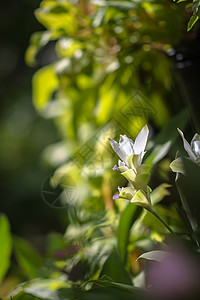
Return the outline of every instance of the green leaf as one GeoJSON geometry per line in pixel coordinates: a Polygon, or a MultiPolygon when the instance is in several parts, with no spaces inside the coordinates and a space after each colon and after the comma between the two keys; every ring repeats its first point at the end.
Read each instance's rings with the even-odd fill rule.
{"type": "Polygon", "coordinates": [[[141,300],[142,298],[142,292],[130,292],[114,286],[105,286],[101,287],[95,288],[81,294],[76,298],[74,298],[72,299],[79,300],[123,300],[121,299],[130,300],[141,300]]]}
{"type": "Polygon", "coordinates": [[[117,234],[118,248],[120,256],[123,262],[127,261],[126,260],[127,252],[127,246],[129,239],[130,234],[130,230],[131,228],[138,218],[142,211],[142,208],[137,206],[130,203],[129,203],[121,214],[120,221],[119,219],[119,224],[117,234]]]}
{"type": "Polygon", "coordinates": [[[170,195],[170,193],[167,188],[171,187],[171,185],[164,183],[160,185],[157,188],[152,191],[151,195],[151,199],[152,205],[156,205],[158,203],[163,200],[164,197],[170,195]]]}
{"type": "Polygon", "coordinates": [[[36,32],[32,34],[29,47],[27,49],[25,55],[25,59],[26,63],[30,66],[35,66],[36,62],[36,56],[39,50],[47,44],[50,40],[51,36],[50,32],[46,31],[41,31],[43,32],[36,32]]]}
{"type": "Polygon", "coordinates": [[[186,175],[178,174],[176,182],[178,190],[181,200],[183,207],[187,215],[191,225],[194,231],[198,228],[200,228],[200,203],[199,184],[200,172],[200,168],[197,164],[190,160],[186,158],[182,157],[182,160],[184,168],[184,174],[186,175]]]}
{"type": "Polygon", "coordinates": [[[188,23],[187,31],[190,31],[193,26],[194,26],[197,21],[198,21],[199,17],[196,13],[195,15],[193,15],[190,19],[188,23]]]}
{"type": "Polygon", "coordinates": [[[200,3],[200,0],[196,0],[194,1],[193,2],[193,12],[195,15],[198,11],[200,3]]]}
{"type": "Polygon", "coordinates": [[[139,294],[141,291],[140,289],[135,287],[132,285],[124,284],[116,282],[111,281],[108,277],[104,275],[100,278],[96,280],[90,280],[84,283],[83,286],[87,287],[88,284],[93,283],[98,286],[103,287],[113,287],[118,288],[122,290],[131,292],[135,294],[139,294]]]}
{"type": "Polygon", "coordinates": [[[170,169],[171,168],[173,172],[181,173],[184,174],[184,168],[183,164],[182,159],[183,158],[179,157],[173,161],[172,162],[170,165],[170,169]]]}
{"type": "Polygon", "coordinates": [[[166,255],[167,252],[158,250],[154,250],[156,251],[152,251],[145,253],[144,253],[138,257],[138,259],[142,259],[141,258],[149,260],[154,260],[160,262],[161,262],[166,255]]]}
{"type": "Polygon", "coordinates": [[[15,256],[17,261],[28,277],[32,279],[41,275],[40,272],[40,268],[42,268],[42,260],[40,256],[37,252],[28,242],[23,239],[19,237],[14,237],[13,239],[14,253],[15,256]]]}
{"type": "Polygon", "coordinates": [[[125,268],[124,263],[123,263],[119,254],[114,251],[110,255],[107,259],[102,268],[100,276],[106,275],[107,276],[113,281],[120,283],[122,283],[132,285],[132,281],[129,274],[125,268]]]}
{"type": "Polygon", "coordinates": [[[0,282],[2,281],[10,265],[10,259],[12,248],[11,236],[9,223],[7,217],[3,215],[0,215],[0,282]]]}
{"type": "Polygon", "coordinates": [[[32,81],[33,87],[33,100],[35,107],[39,110],[43,110],[46,106],[48,102],[51,98],[53,93],[58,87],[58,79],[55,73],[54,69],[54,65],[50,65],[48,66],[43,68],[36,72],[33,77],[33,83],[32,81]]]}

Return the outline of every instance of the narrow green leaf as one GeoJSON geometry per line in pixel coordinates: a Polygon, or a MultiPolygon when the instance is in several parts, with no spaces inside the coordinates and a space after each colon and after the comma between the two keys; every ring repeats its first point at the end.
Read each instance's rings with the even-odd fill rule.
{"type": "Polygon", "coordinates": [[[196,15],[193,15],[190,19],[188,23],[187,31],[190,31],[191,29],[198,20],[199,18],[199,16],[195,14],[196,15]]]}
{"type": "Polygon", "coordinates": [[[120,256],[124,263],[126,261],[127,251],[127,245],[129,240],[130,230],[131,228],[138,218],[142,211],[142,208],[132,204],[133,203],[129,203],[121,214],[121,215],[119,223],[117,235],[118,247],[119,252],[120,256]]]}
{"type": "Polygon", "coordinates": [[[152,191],[151,196],[151,201],[152,205],[156,205],[157,204],[161,201],[162,201],[164,197],[170,195],[170,193],[167,188],[171,187],[171,185],[164,183],[160,185],[157,188],[152,191]]]}
{"type": "Polygon", "coordinates": [[[140,292],[140,289],[137,288],[132,285],[125,284],[116,282],[110,281],[108,277],[104,275],[105,276],[103,276],[97,280],[91,280],[84,283],[84,286],[87,286],[88,283],[93,283],[101,287],[114,287],[127,291],[131,292],[136,293],[140,292]]]}
{"type": "Polygon", "coordinates": [[[9,223],[7,217],[3,215],[0,215],[0,282],[2,281],[9,267],[10,263],[10,259],[12,248],[11,236],[9,223]]]}

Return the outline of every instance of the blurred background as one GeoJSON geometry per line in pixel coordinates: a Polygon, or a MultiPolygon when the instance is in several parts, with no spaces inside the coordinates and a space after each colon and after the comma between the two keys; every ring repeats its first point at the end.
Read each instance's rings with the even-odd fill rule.
{"type": "Polygon", "coordinates": [[[48,231],[52,229],[63,231],[65,228],[56,210],[51,208],[44,203],[41,196],[41,189],[42,183],[52,170],[51,168],[45,167],[41,159],[41,153],[48,144],[58,141],[59,137],[54,126],[51,121],[47,121],[39,117],[32,104],[31,83],[32,77],[35,70],[27,66],[24,59],[26,50],[29,44],[31,34],[36,31],[43,30],[43,26],[38,23],[34,15],[34,11],[39,5],[40,1],[21,1],[9,1],[2,3],[0,23],[1,31],[0,62],[0,83],[1,105],[0,138],[1,142],[0,157],[0,177],[1,193],[0,210],[7,215],[11,224],[12,232],[30,238],[36,235],[44,234],[48,231]]]}

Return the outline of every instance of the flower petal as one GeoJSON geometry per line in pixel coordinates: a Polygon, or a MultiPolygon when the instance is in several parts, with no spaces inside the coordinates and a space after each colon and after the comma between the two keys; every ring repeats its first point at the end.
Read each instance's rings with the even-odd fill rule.
{"type": "Polygon", "coordinates": [[[123,150],[126,154],[126,156],[130,156],[130,155],[134,154],[134,149],[133,151],[134,143],[130,138],[129,138],[125,135],[120,135],[119,145],[120,149],[124,149],[123,150]]]}
{"type": "Polygon", "coordinates": [[[200,156],[200,135],[196,133],[193,138],[191,142],[191,147],[194,154],[199,158],[200,156]]]}
{"type": "Polygon", "coordinates": [[[118,170],[118,168],[116,164],[112,169],[113,170],[118,170]]]}
{"type": "Polygon", "coordinates": [[[140,153],[145,151],[146,146],[148,138],[149,132],[148,126],[146,124],[142,129],[138,135],[135,140],[134,146],[134,150],[135,154],[140,154],[140,153]]]}
{"type": "Polygon", "coordinates": [[[185,138],[183,133],[178,127],[177,129],[182,138],[184,146],[184,148],[190,157],[194,160],[196,160],[197,157],[196,156],[192,150],[191,146],[189,144],[185,138]]]}
{"type": "Polygon", "coordinates": [[[126,153],[119,145],[115,140],[109,138],[109,143],[110,141],[111,146],[113,149],[121,159],[122,160],[124,160],[127,155],[126,154],[126,153]]]}
{"type": "Polygon", "coordinates": [[[118,166],[121,167],[125,167],[126,166],[125,162],[124,162],[120,160],[118,160],[118,166]]]}

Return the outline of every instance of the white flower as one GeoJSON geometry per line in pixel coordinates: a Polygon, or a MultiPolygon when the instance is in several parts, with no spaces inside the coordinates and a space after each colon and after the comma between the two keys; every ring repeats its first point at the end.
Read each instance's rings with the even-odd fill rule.
{"type": "Polygon", "coordinates": [[[178,130],[183,140],[184,148],[188,154],[191,159],[195,161],[197,161],[200,157],[200,135],[196,133],[191,141],[191,144],[188,143],[184,136],[183,132],[179,129],[178,130]]]}
{"type": "Polygon", "coordinates": [[[145,125],[140,132],[136,138],[134,143],[130,138],[129,138],[125,135],[120,135],[120,139],[118,144],[114,139],[109,139],[111,145],[114,151],[117,153],[121,160],[119,160],[119,166],[126,166],[126,163],[125,158],[134,154],[142,156],[141,157],[141,161],[143,157],[144,156],[149,132],[148,126],[146,125],[145,125]]]}

